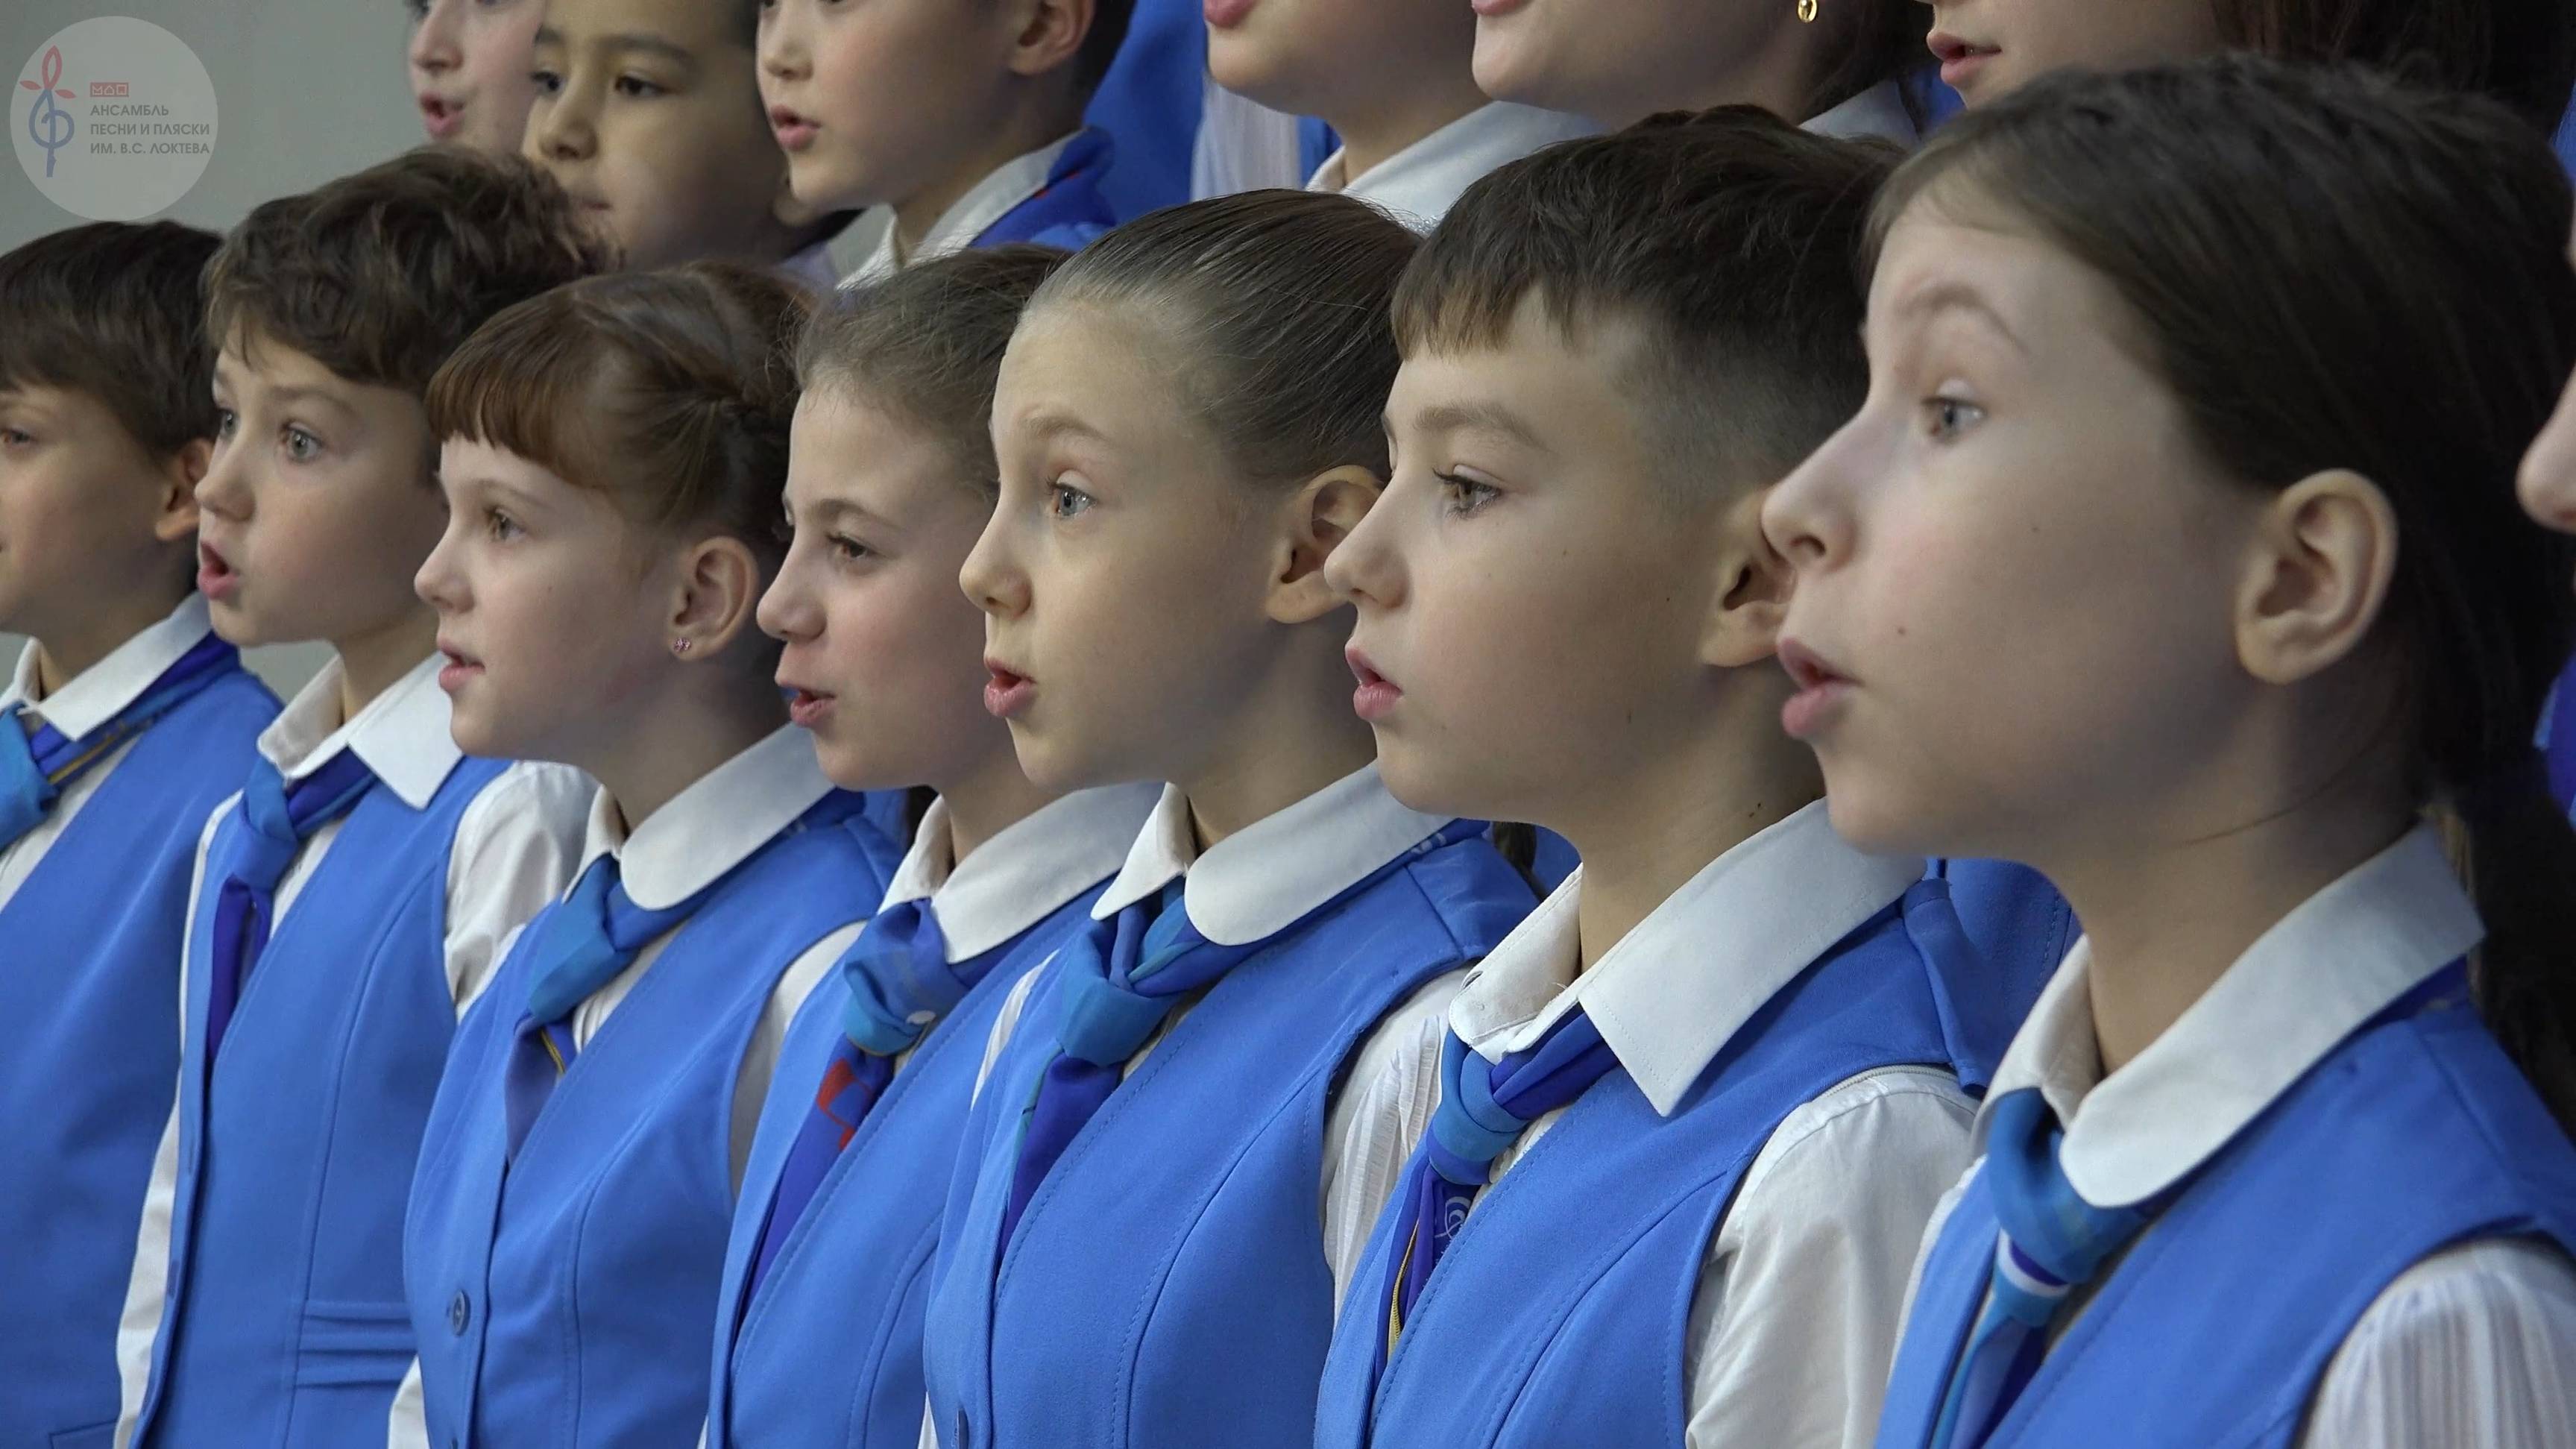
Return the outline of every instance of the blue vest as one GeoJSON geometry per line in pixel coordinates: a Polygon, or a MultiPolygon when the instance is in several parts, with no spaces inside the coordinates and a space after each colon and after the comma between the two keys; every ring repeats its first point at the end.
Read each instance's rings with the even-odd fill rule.
{"type": "Polygon", "coordinates": [[[1311,1442],[1316,1391],[1331,1330],[1332,1280],[1323,1250],[1318,1194],[1328,1105],[1358,1043],[1395,1006],[1432,978],[1486,955],[1534,904],[1525,883],[1481,835],[1413,859],[1334,911],[1278,939],[1228,973],[1174,1026],[1077,1135],[1029,1202],[997,1270],[998,1226],[1015,1165],[1020,1115],[1053,1048],[1057,975],[1042,976],[971,1113],[936,1261],[925,1329],[925,1378],[943,1449],[1049,1445],[1306,1449],[1311,1442]]]}
{"type": "Polygon", "coordinates": [[[1101,188],[1112,167],[1116,148],[1109,134],[1096,128],[1077,133],[1059,154],[1041,190],[1009,210],[974,238],[975,247],[991,247],[1011,243],[1029,243],[1078,251],[1118,222],[1101,188]]]}
{"type": "Polygon", "coordinates": [[[1835,945],[1745,1022],[1668,1118],[1660,1116],[1623,1070],[1596,1082],[1479,1200],[1416,1303],[1371,1402],[1370,1369],[1388,1324],[1382,1294],[1393,1212],[1383,1216],[1342,1311],[1318,1411],[1317,1449],[1437,1445],[1444,1449],[1683,1445],[1687,1413],[1686,1332],[1706,1253],[1745,1171],[1789,1113],[1858,1073],[1899,1065],[1931,1065],[1981,1081],[1982,1072],[1952,1035],[1954,995],[1978,988],[1982,969],[1963,938],[1942,882],[1926,880],[1835,945]]]}
{"type": "MultiPolygon", "coordinates": [[[[531,953],[516,948],[462,1025],[426,1131],[405,1229],[402,1268],[419,1348],[427,1426],[434,1445],[693,1446],[706,1401],[712,1310],[733,1202],[731,1150],[735,1085],[745,1051],[779,977],[801,954],[878,900],[898,856],[864,817],[809,813],[736,868],[674,934],[595,1038],[575,1058],[505,1170],[505,1068],[530,985],[531,953]]],[[[849,797],[828,798],[817,812],[847,811],[849,797]]]]}
{"type": "Polygon", "coordinates": [[[422,1129],[456,1023],[444,952],[446,888],[454,835],[471,800],[504,769],[501,763],[462,759],[418,812],[382,783],[366,791],[252,967],[211,1073],[202,1057],[218,889],[250,835],[237,806],[225,812],[209,848],[188,951],[185,1048],[180,1069],[179,1163],[165,1304],[135,1443],[148,1449],[338,1449],[383,1438],[390,1403],[413,1353],[400,1279],[401,1218],[422,1129]]]}
{"type": "MultiPolygon", "coordinates": [[[[2419,1014],[2366,1028],[2335,1050],[2203,1166],[2136,1242],[2048,1354],[2031,1383],[1985,1443],[1989,1446],[2181,1446],[2216,1449],[2292,1444],[2328,1362],[2371,1302],[2405,1269],[2446,1246],[2495,1235],[2542,1234],[2576,1247],[2576,1153],[2465,1001],[2456,995],[2419,1014]]],[[[1928,1442],[1954,1359],[1983,1300],[1998,1228],[1982,1168],[1962,1196],[1926,1262],[1899,1350],[1877,1440],[1882,1449],[1913,1449],[1928,1442]]]]}
{"type": "Polygon", "coordinates": [[[0,1123],[0,1333],[0,1444],[106,1446],[121,1400],[113,1350],[135,1248],[135,1229],[179,1069],[178,969],[194,853],[207,819],[249,772],[257,735],[278,712],[276,699],[237,663],[140,734],[0,911],[0,1123]]]}
{"type": "Polygon", "coordinates": [[[1118,156],[1103,188],[1118,221],[1132,220],[1144,213],[1190,200],[1193,157],[1203,109],[1206,62],[1206,33],[1200,0],[1137,0],[1118,54],[1087,106],[1087,120],[1117,138],[1118,156]]]}
{"type": "Polygon", "coordinates": [[[835,980],[816,992],[787,1040],[747,1171],[720,1289],[714,1392],[708,1416],[710,1449],[781,1445],[914,1449],[925,1405],[920,1347],[932,1252],[986,1042],[1010,989],[1084,927],[1100,889],[1096,886],[987,956],[996,958],[976,985],[915,1050],[816,1189],[752,1301],[745,1305],[744,1288],[787,1152],[813,1107],[818,1078],[842,1034],[846,993],[835,980]]]}

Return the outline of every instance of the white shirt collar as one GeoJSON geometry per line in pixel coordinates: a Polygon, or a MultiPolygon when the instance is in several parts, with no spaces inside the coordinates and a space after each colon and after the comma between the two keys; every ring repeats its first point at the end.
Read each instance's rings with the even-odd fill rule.
{"type": "Polygon", "coordinates": [[[343,724],[340,718],[341,663],[336,657],[285,706],[257,740],[257,749],[291,784],[313,773],[345,749],[354,750],[374,774],[414,810],[424,808],[462,756],[450,734],[450,702],[435,681],[442,657],[432,654],[343,724]]]}
{"type": "Polygon", "coordinates": [[[869,215],[883,222],[880,242],[867,260],[840,283],[845,288],[880,280],[902,267],[966,249],[983,233],[1016,207],[1043,190],[1058,159],[1080,132],[1076,132],[997,167],[943,213],[908,255],[897,252],[897,231],[888,207],[871,208],[869,215]]]}
{"type": "Polygon", "coordinates": [[[929,898],[952,964],[992,951],[1032,927],[1119,868],[1123,854],[1149,814],[1161,791],[1152,784],[1132,784],[1077,791],[1055,800],[996,834],[960,863],[953,860],[946,800],[934,801],[925,814],[912,845],[889,884],[886,906],[929,898]]]}
{"type": "Polygon", "coordinates": [[[690,784],[630,831],[624,824],[618,807],[603,789],[593,800],[581,863],[583,870],[602,855],[617,856],[620,879],[630,900],[647,911],[672,908],[712,884],[782,832],[834,788],[816,763],[809,734],[785,725],[690,784]]]}
{"type": "Polygon", "coordinates": [[[1857,94],[1804,123],[1803,130],[1840,139],[1876,138],[1889,140],[1910,149],[1921,140],[1921,132],[1908,109],[1900,82],[1889,80],[1857,94]]]}
{"type": "Polygon", "coordinates": [[[1574,115],[1494,101],[1444,126],[1354,178],[1347,176],[1345,152],[1337,150],[1323,162],[1306,186],[1309,191],[1338,192],[1368,201],[1415,229],[1426,231],[1438,223],[1467,187],[1491,171],[1553,143],[1594,134],[1598,127],[1574,115]]]}
{"type": "Polygon", "coordinates": [[[26,704],[28,713],[75,742],[105,725],[119,712],[139,699],[153,683],[210,633],[208,606],[202,595],[191,593],[170,615],[138,632],[98,662],[43,698],[37,664],[38,645],[32,639],[23,648],[8,688],[0,691],[0,713],[14,705],[26,704]]]}
{"type": "MultiPolygon", "coordinates": [[[[2483,927],[2430,828],[2420,828],[2318,892],[2272,926],[2165,1032],[2116,1073],[2104,1079],[2089,1004],[2089,942],[2080,940],[2050,981],[1996,1070],[1986,1107],[2010,1091],[2037,1086],[2067,1128],[2059,1158],[2070,1183],[2086,1201],[2103,1207],[2129,1206],[2163,1192],[2205,1162],[2361,1025],[2478,944],[2483,927]]],[[[1981,1110],[1976,1135],[1982,1151],[1987,1112],[1981,1110]]]]}
{"type": "Polygon", "coordinates": [[[1106,919],[1185,876],[1184,905],[1193,926],[1215,944],[1232,945],[1255,943],[1283,930],[1448,825],[1449,819],[1410,810],[1388,792],[1374,763],[1239,831],[1199,854],[1187,798],[1175,787],[1166,787],[1128,854],[1123,868],[1094,907],[1094,919],[1106,919]]]}
{"type": "Polygon", "coordinates": [[[1836,835],[1820,800],[1728,850],[1682,886],[1578,976],[1577,908],[1583,872],[1579,869],[1472,972],[1451,1007],[1451,1026],[1466,1044],[1491,1061],[1529,1047],[1578,1006],[1585,1010],[1612,1051],[1659,1114],[1669,1115],[1735,1033],[1777,993],[1838,942],[1902,896],[1924,873],[1921,859],[1864,855],[1836,835]]]}

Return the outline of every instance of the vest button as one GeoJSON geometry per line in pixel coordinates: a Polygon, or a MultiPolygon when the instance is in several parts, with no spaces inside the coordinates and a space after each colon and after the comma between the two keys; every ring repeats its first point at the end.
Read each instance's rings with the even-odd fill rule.
{"type": "Polygon", "coordinates": [[[471,1317],[471,1305],[466,1293],[460,1290],[453,1295],[448,1310],[448,1321],[453,1333],[461,1337],[467,1330],[471,1317]]]}

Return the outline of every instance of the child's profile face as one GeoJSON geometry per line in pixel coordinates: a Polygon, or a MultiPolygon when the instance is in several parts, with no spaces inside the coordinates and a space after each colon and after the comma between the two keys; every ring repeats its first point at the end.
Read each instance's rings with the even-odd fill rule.
{"type": "MultiPolygon", "coordinates": [[[[2525,509],[2540,523],[2561,532],[2576,533],[2576,379],[2572,379],[2556,413],[2530,449],[2519,475],[2519,493],[2525,509]]],[[[2571,263],[2576,263],[2576,247],[2571,247],[2571,263]]]]}
{"type": "Polygon", "coordinates": [[[444,527],[443,507],[429,470],[431,451],[423,404],[408,391],[347,381],[310,356],[272,339],[236,333],[219,351],[213,380],[219,430],[209,470],[197,486],[200,591],[206,594],[217,633],[237,646],[317,640],[344,646],[410,627],[420,614],[410,578],[444,527]]]}
{"type": "Polygon", "coordinates": [[[943,789],[1013,760],[1009,730],[983,708],[983,615],[958,591],[957,575],[991,511],[976,480],[961,477],[952,452],[922,428],[868,401],[849,384],[830,383],[803,393],[794,416],[785,508],[793,532],[786,562],[758,606],[759,627],[784,643],[776,680],[792,692],[791,713],[811,735],[823,772],[844,789],[890,789],[926,784],[943,789]]]}
{"type": "MultiPolygon", "coordinates": [[[[1573,809],[1602,809],[1602,776],[1666,754],[1664,743],[1706,732],[1709,682],[1696,648],[1711,611],[1722,506],[1687,500],[1624,388],[1637,332],[1624,322],[1592,321],[1582,344],[1571,344],[1534,301],[1525,301],[1501,346],[1408,356],[1385,411],[1395,464],[1388,489],[1326,563],[1327,578],[1358,607],[1350,660],[1363,685],[1355,704],[1375,729],[1381,771],[1392,792],[1415,809],[1564,825],[1573,809]]],[[[1737,497],[1738,526],[1750,526],[1757,500],[1737,497]]]]}
{"type": "Polygon", "coordinates": [[[1217,0],[1208,7],[1208,68],[1218,84],[1276,109],[1325,118],[1383,113],[1415,87],[1425,70],[1454,72],[1472,54],[1476,29],[1475,12],[1453,0],[1217,0]]]}
{"type": "Polygon", "coordinates": [[[1205,725],[1254,691],[1277,631],[1264,614],[1280,535],[1267,500],[1235,474],[1213,435],[1183,412],[1169,344],[1141,323],[1085,305],[1043,305],[1024,317],[1001,367],[992,419],[1002,489],[994,515],[964,566],[959,582],[985,613],[986,706],[1008,720],[1021,766],[1033,782],[1057,790],[1120,782],[1186,779],[1221,747],[1205,725]]]}
{"type": "Polygon", "coordinates": [[[1972,106],[1992,100],[2041,75],[2064,68],[2121,69],[2212,54],[2225,46],[2212,0],[1933,0],[1934,26],[1929,40],[1943,77],[1972,106]]]}
{"type": "Polygon", "coordinates": [[[2128,340],[2139,327],[2107,283],[2054,247],[2016,231],[1959,225],[1922,199],[1893,228],[1873,281],[1866,331],[1871,386],[1862,411],[1770,495],[1764,531],[1797,572],[1778,647],[1800,689],[1783,721],[1818,754],[1837,830],[1867,850],[2039,860],[2089,847],[2066,831],[2116,829],[2133,845],[2222,827],[2190,815],[2214,802],[2186,788],[2236,743],[2226,739],[2262,686],[2239,663],[2235,611],[2269,495],[2234,483],[2202,456],[2171,390],[2128,340]]]}
{"type": "Polygon", "coordinates": [[[616,248],[625,269],[649,270],[712,257],[767,264],[782,259],[790,232],[781,219],[785,167],[762,113],[751,50],[734,28],[735,6],[698,0],[550,0],[533,47],[537,91],[525,136],[525,154],[553,174],[575,201],[585,226],[616,248]]]}
{"type": "Polygon", "coordinates": [[[1473,0],[1477,22],[1472,64],[1477,85],[1492,98],[1573,113],[1607,125],[1623,124],[1681,103],[1706,87],[1711,57],[1741,56],[1757,51],[1776,27],[1797,24],[1789,0],[1473,0]]]}
{"type": "Polygon", "coordinates": [[[188,485],[178,461],[156,459],[105,403],[83,391],[41,385],[0,388],[0,629],[58,642],[91,627],[100,612],[126,604],[139,589],[166,589],[173,544],[185,541],[194,523],[194,508],[164,509],[163,499],[188,485]]]}
{"type": "Polygon", "coordinates": [[[458,748],[479,756],[585,763],[595,743],[631,729],[645,686],[658,679],[667,657],[662,608],[672,595],[671,581],[648,545],[606,494],[571,484],[538,464],[489,443],[454,436],[441,447],[440,480],[448,512],[445,533],[409,583],[438,614],[439,683],[451,700],[451,730],[458,748]]]}
{"type": "Polygon", "coordinates": [[[405,0],[413,24],[406,62],[427,138],[501,156],[518,154],[535,89],[531,76],[531,43],[544,9],[543,0],[405,0]]]}
{"type": "Polygon", "coordinates": [[[783,148],[795,199],[819,212],[905,202],[927,188],[947,184],[963,158],[979,154],[996,116],[1007,111],[1005,60],[1013,38],[1005,27],[1013,7],[942,0],[762,0],[759,28],[759,99],[776,147],[783,148]]]}

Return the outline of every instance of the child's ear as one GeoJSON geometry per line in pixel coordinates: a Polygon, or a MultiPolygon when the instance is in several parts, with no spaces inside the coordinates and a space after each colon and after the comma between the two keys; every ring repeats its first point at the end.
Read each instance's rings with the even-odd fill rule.
{"type": "Polygon", "coordinates": [[[2366,638],[2386,602],[2399,547],[2397,520],[2385,494],[2369,479],[2348,470],[2328,470],[2301,480],[2275,497],[2257,520],[2236,602],[2235,633],[2240,663],[2256,678],[2276,685],[2307,679],[2349,656],[2366,638]]]}
{"type": "Polygon", "coordinates": [[[1733,669],[1755,665],[1773,656],[1795,575],[1786,558],[1772,545],[1761,527],[1762,506],[1769,490],[1753,490],[1723,510],[1707,526],[1713,531],[1715,578],[1700,648],[1701,660],[1711,667],[1733,669]]]}
{"type": "Polygon", "coordinates": [[[1323,617],[1346,602],[1326,579],[1324,566],[1331,553],[1363,519],[1385,485],[1366,467],[1351,465],[1321,473],[1301,485],[1283,507],[1276,565],[1266,604],[1267,616],[1277,623],[1299,624],[1323,617]]]}
{"type": "Polygon", "coordinates": [[[191,540],[198,529],[199,513],[194,491],[211,467],[212,441],[200,439],[188,443],[165,460],[156,483],[157,495],[153,532],[158,541],[174,544],[191,540]]]}
{"type": "Polygon", "coordinates": [[[678,562],[679,585],[666,627],[675,656],[689,662],[719,657],[739,637],[751,629],[764,582],[761,567],[748,546],[738,539],[720,535],[704,538],[688,546],[678,562]]]}
{"type": "Polygon", "coordinates": [[[1033,78],[1072,64],[1081,50],[1095,20],[1097,0],[1015,0],[1010,16],[1014,41],[1006,64],[1015,75],[1033,78]]]}

